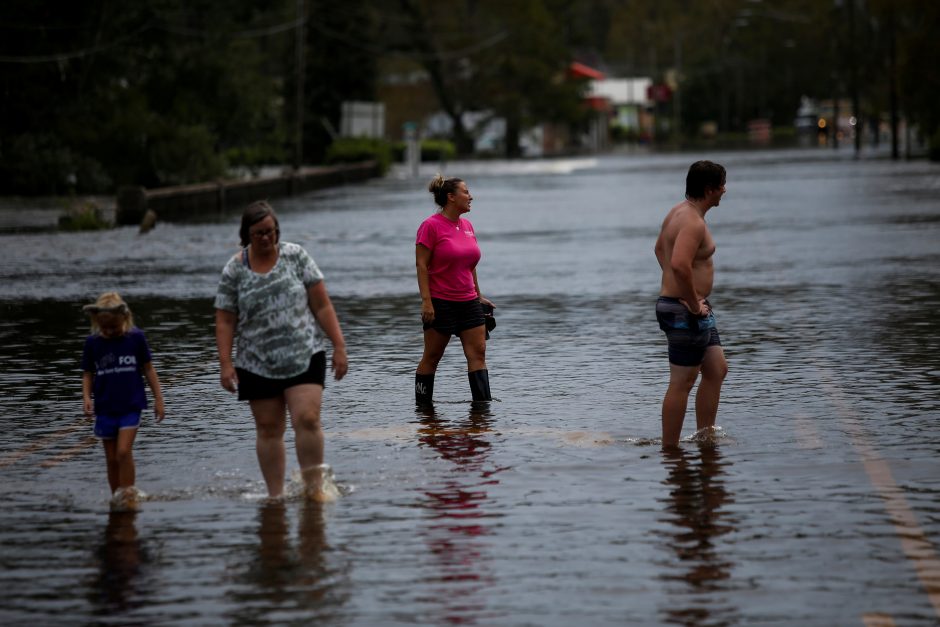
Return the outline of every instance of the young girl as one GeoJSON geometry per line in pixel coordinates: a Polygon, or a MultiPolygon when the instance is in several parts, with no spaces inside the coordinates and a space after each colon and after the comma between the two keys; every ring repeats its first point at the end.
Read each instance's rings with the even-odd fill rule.
{"type": "Polygon", "coordinates": [[[112,493],[112,509],[136,509],[138,493],[135,487],[135,468],[132,453],[132,448],[143,409],[147,407],[142,375],[150,386],[154,399],[156,422],[162,422],[165,413],[163,397],[158,377],[152,363],[151,354],[143,332],[134,326],[131,311],[121,297],[115,291],[101,294],[96,302],[83,308],[90,316],[92,334],[86,338],[82,359],[84,412],[87,416],[96,415],[94,434],[102,439],[106,457],[108,479],[112,493]]]}

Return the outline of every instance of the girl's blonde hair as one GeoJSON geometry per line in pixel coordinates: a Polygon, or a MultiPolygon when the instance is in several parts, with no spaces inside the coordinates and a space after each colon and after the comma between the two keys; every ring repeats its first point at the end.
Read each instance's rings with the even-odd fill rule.
{"type": "Polygon", "coordinates": [[[96,334],[100,332],[100,328],[98,322],[98,316],[104,314],[119,316],[123,319],[122,330],[126,335],[134,326],[133,316],[131,311],[126,303],[117,292],[107,292],[100,295],[95,303],[83,306],[83,310],[90,315],[91,323],[91,331],[96,334]]]}

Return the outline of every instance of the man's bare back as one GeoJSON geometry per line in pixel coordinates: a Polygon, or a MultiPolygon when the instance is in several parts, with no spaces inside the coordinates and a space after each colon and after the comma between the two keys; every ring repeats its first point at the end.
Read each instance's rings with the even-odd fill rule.
{"type": "Polygon", "coordinates": [[[685,200],[672,208],[664,220],[655,248],[656,256],[662,270],[662,277],[660,295],[681,299],[691,311],[695,312],[699,309],[696,305],[708,297],[712,289],[714,274],[712,259],[715,249],[714,241],[704,219],[704,214],[709,208],[703,200],[695,201],[685,200]]]}

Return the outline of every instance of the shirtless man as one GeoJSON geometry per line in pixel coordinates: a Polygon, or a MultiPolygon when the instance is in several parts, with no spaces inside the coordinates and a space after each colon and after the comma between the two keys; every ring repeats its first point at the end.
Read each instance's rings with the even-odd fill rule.
{"type": "Polygon", "coordinates": [[[664,449],[678,446],[689,395],[700,372],[702,376],[695,399],[696,422],[697,430],[714,426],[722,383],[727,373],[727,366],[711,307],[707,299],[712,289],[714,274],[712,258],[716,247],[705,221],[706,212],[719,204],[725,190],[726,172],[722,166],[709,161],[698,161],[690,167],[686,181],[686,200],[671,209],[664,220],[655,247],[655,253],[662,271],[660,296],[656,305],[657,321],[667,337],[670,368],[670,379],[662,407],[662,442],[664,449]]]}

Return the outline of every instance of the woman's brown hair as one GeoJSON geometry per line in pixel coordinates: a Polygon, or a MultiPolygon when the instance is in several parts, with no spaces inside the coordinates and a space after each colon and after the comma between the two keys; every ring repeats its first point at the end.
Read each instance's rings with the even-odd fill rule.
{"type": "Polygon", "coordinates": [[[276,214],[274,210],[268,202],[263,200],[253,202],[246,207],[243,213],[239,233],[242,247],[250,245],[250,227],[269,216],[272,217],[275,223],[275,243],[279,242],[279,222],[276,214]]]}

